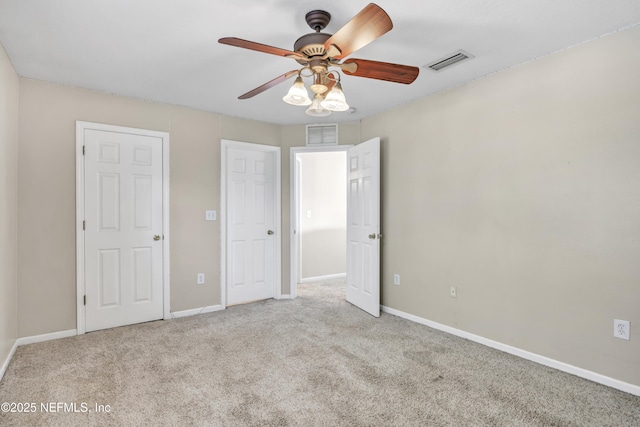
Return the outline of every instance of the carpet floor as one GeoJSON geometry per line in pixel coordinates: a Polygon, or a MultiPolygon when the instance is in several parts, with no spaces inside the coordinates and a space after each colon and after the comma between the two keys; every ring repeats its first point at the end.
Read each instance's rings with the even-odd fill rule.
{"type": "Polygon", "coordinates": [[[0,385],[0,402],[14,402],[35,411],[27,413],[0,412],[0,426],[58,425],[63,426],[187,426],[584,426],[640,426],[640,398],[384,313],[378,320],[345,302],[344,281],[300,285],[297,300],[271,300],[229,308],[225,311],[166,321],[152,322],[19,347],[0,385]]]}

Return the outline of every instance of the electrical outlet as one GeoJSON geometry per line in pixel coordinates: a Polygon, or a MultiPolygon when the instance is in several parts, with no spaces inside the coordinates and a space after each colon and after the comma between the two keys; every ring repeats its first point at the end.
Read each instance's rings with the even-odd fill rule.
{"type": "Polygon", "coordinates": [[[394,284],[395,285],[400,285],[400,275],[398,274],[394,274],[393,278],[394,284]]]}
{"type": "Polygon", "coordinates": [[[622,339],[629,340],[630,338],[630,322],[625,320],[614,319],[614,337],[622,339]]]}
{"type": "Polygon", "coordinates": [[[204,284],[205,282],[205,275],[204,273],[200,273],[198,274],[197,275],[197,284],[204,284]]]}
{"type": "Polygon", "coordinates": [[[206,210],[205,213],[205,220],[210,221],[215,221],[217,216],[215,210],[206,210]]]}
{"type": "Polygon", "coordinates": [[[457,291],[456,287],[452,286],[450,288],[450,297],[455,298],[457,298],[457,291]]]}

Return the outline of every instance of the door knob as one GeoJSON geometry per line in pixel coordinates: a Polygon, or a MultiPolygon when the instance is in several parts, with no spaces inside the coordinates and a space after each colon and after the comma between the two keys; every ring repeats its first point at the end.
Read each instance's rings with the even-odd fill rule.
{"type": "Polygon", "coordinates": [[[275,233],[271,230],[268,230],[267,233],[268,235],[272,235],[275,233]]]}
{"type": "Polygon", "coordinates": [[[160,240],[160,235],[154,235],[153,239],[156,241],[160,240]]]}
{"type": "Polygon", "coordinates": [[[376,234],[374,233],[372,234],[370,234],[368,235],[369,239],[374,239],[376,238],[376,234]]]}

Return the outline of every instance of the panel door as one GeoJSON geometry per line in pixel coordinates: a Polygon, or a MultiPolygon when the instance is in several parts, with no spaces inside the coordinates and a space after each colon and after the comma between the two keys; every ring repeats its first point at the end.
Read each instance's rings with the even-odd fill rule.
{"type": "Polygon", "coordinates": [[[380,138],[374,138],[349,149],[347,157],[347,246],[347,301],[376,317],[380,316],[380,138]]]}
{"type": "Polygon", "coordinates": [[[276,248],[275,231],[275,153],[241,148],[229,148],[227,152],[227,220],[227,305],[231,305],[272,298],[274,294],[276,248]]]}
{"type": "Polygon", "coordinates": [[[86,332],[154,320],[163,318],[163,286],[162,221],[163,217],[162,144],[161,138],[116,132],[86,129],[84,134],[85,156],[85,186],[84,190],[85,210],[85,250],[86,332]]]}

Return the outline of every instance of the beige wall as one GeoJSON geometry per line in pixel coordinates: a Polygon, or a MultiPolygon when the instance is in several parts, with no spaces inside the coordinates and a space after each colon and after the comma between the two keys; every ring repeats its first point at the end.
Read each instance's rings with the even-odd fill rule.
{"type": "Polygon", "coordinates": [[[640,292],[640,26],[484,78],[363,121],[363,138],[382,137],[383,246],[382,287],[384,305],[640,386],[640,330],[640,292]],[[631,320],[631,341],[613,338],[613,318],[631,320]],[[401,286],[393,286],[392,274],[401,274],[401,286]],[[449,286],[457,286],[457,300],[449,297],[449,286]]]}
{"type": "Polygon", "coordinates": [[[170,131],[171,145],[170,197],[171,267],[171,312],[220,304],[220,221],[204,221],[205,210],[216,210],[220,216],[220,167],[221,151],[220,140],[225,139],[274,145],[279,143],[280,127],[262,122],[250,121],[179,107],[171,107],[171,127],[170,131]],[[196,273],[205,273],[205,285],[197,285],[196,273]]]}
{"type": "Polygon", "coordinates": [[[75,121],[80,120],[164,131],[169,131],[170,110],[167,106],[36,81],[22,78],[20,89],[19,206],[18,248],[19,273],[18,314],[18,336],[29,336],[72,329],[76,329],[75,224],[75,121]]]}
{"type": "Polygon", "coordinates": [[[204,306],[216,305],[220,303],[220,293],[219,289],[220,267],[219,261],[220,253],[220,225],[218,221],[204,221],[205,210],[219,210],[220,178],[220,145],[219,141],[220,127],[218,116],[214,114],[182,108],[171,108],[170,148],[170,216],[171,254],[171,310],[175,311],[204,306]],[[205,273],[205,284],[198,286],[196,278],[198,273],[205,273]]]}
{"type": "Polygon", "coordinates": [[[75,121],[79,120],[170,132],[171,312],[220,304],[220,259],[219,222],[204,221],[205,209],[219,210],[220,184],[220,138],[279,145],[280,126],[227,117],[215,114],[26,79],[21,79],[20,104],[19,203],[19,259],[18,336],[29,336],[72,329],[76,329],[75,230],[75,121]],[[205,273],[205,285],[196,285],[196,273],[205,273]]]}
{"type": "Polygon", "coordinates": [[[3,365],[17,339],[17,283],[17,259],[18,183],[18,135],[19,78],[3,48],[0,44],[0,368],[3,365]]]}

